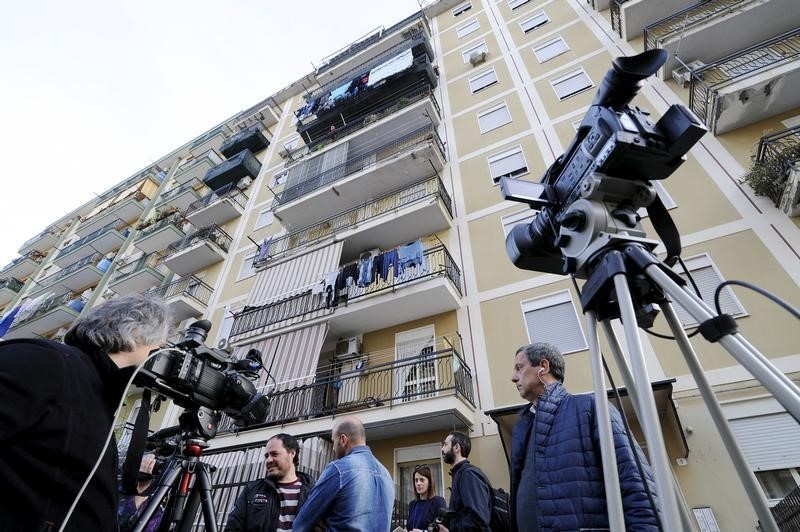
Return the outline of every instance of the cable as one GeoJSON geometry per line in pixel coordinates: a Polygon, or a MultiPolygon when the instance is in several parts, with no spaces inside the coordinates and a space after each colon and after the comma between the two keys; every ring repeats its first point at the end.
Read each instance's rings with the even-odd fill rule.
{"type": "MultiPolygon", "coordinates": [[[[697,296],[702,300],[702,295],[694,279],[680,256],[676,256],[677,259],[694,290],[697,296]]],[[[649,335],[659,338],[669,340],[674,340],[677,339],[673,336],[653,331],[646,329],[642,329],[649,335]]],[[[691,338],[700,333],[699,327],[687,334],[687,338],[691,338]]]]}
{"type": "Polygon", "coordinates": [[[720,297],[722,289],[727,285],[736,285],[748,288],[766,297],[783,308],[797,319],[800,320],[800,310],[797,309],[784,300],[776,296],[770,292],[749,282],[734,280],[730,280],[722,282],[718,285],[715,291],[714,298],[715,307],[718,314],[722,314],[720,302],[720,297]]]}

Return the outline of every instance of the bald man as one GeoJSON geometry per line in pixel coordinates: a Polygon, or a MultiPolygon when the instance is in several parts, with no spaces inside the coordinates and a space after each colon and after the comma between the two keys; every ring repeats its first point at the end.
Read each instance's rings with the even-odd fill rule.
{"type": "Polygon", "coordinates": [[[362,422],[356,416],[346,416],[335,423],[332,432],[334,453],[337,459],[328,464],[306,500],[293,524],[293,532],[312,532],[318,524],[324,530],[333,532],[352,531],[389,532],[395,493],[393,481],[385,467],[374,457],[366,443],[365,431],[362,422]]]}

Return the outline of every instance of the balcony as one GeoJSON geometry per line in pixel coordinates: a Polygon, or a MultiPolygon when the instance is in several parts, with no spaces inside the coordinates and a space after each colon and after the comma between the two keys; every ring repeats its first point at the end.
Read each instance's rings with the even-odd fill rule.
{"type": "Polygon", "coordinates": [[[114,278],[109,284],[109,288],[117,294],[122,295],[132,293],[143,293],[144,291],[159,285],[164,279],[168,272],[165,266],[161,265],[161,255],[156,252],[143,255],[137,258],[124,262],[117,267],[114,278]]]}
{"type": "Polygon", "coordinates": [[[157,204],[157,208],[173,207],[179,211],[184,211],[188,208],[190,204],[207,194],[209,190],[207,186],[200,180],[193,180],[180,185],[176,186],[162,194],[157,204]]]}
{"type": "Polygon", "coordinates": [[[0,308],[4,307],[14,299],[25,284],[13,277],[7,277],[5,278],[0,278],[0,308]]]}
{"type": "Polygon", "coordinates": [[[230,337],[231,342],[239,343],[283,326],[286,322],[297,318],[308,319],[329,314],[328,322],[332,333],[342,336],[349,336],[367,330],[378,330],[425,316],[433,315],[459,308],[461,295],[461,276],[460,271],[445,247],[441,245],[423,251],[423,265],[407,268],[397,276],[390,272],[388,280],[380,277],[364,287],[353,284],[329,302],[323,294],[313,294],[310,290],[288,298],[257,307],[247,308],[235,318],[230,337]],[[391,308],[380,312],[376,311],[376,307],[391,301],[391,308]]]}
{"type": "Polygon", "coordinates": [[[196,180],[202,181],[202,179],[209,170],[223,162],[223,159],[212,148],[204,152],[196,152],[200,153],[179,166],[175,173],[174,178],[178,183],[183,184],[196,180]]]}
{"type": "MultiPolygon", "coordinates": [[[[380,423],[391,417],[396,432],[399,419],[404,427],[393,434],[386,433],[389,427],[378,429],[383,437],[436,430],[447,430],[452,424],[452,414],[466,421],[472,418],[475,407],[472,372],[457,349],[460,343],[456,337],[437,337],[432,352],[413,357],[398,360],[395,351],[367,353],[360,356],[370,364],[358,370],[341,369],[347,362],[331,369],[334,375],[309,384],[287,388],[287,383],[277,383],[278,390],[272,395],[266,421],[262,426],[281,425],[301,420],[310,431],[315,431],[306,424],[330,425],[329,417],[358,412],[366,424],[380,423]],[[450,425],[437,426],[445,418],[449,420],[450,425]]],[[[227,418],[221,425],[221,432],[231,431],[233,427],[227,418]]],[[[269,392],[274,391],[272,384],[260,387],[269,392]]]]}
{"type": "Polygon", "coordinates": [[[116,220],[76,241],[59,251],[53,261],[59,267],[63,268],[93,254],[98,253],[105,254],[109,252],[118,250],[124,242],[130,231],[128,225],[124,222],[120,220],[116,220]]]}
{"type": "Polygon", "coordinates": [[[116,220],[120,220],[129,224],[140,218],[149,201],[148,197],[140,191],[134,191],[129,194],[92,215],[79,224],[75,232],[80,238],[90,234],[116,220]]]}
{"type": "Polygon", "coordinates": [[[213,289],[208,285],[195,276],[187,276],[165,285],[148,290],[147,294],[162,298],[171,309],[174,319],[179,322],[189,318],[199,317],[205,313],[213,289]]]}
{"type": "Polygon", "coordinates": [[[29,295],[33,297],[43,293],[49,293],[53,295],[61,295],[67,292],[79,293],[86,288],[95,286],[100,281],[111,264],[111,260],[96,252],[46,277],[36,281],[36,285],[29,295]]]}
{"type": "Polygon", "coordinates": [[[29,239],[19,248],[18,252],[21,256],[34,251],[45,253],[55,246],[57,243],[62,231],[55,229],[48,228],[37,235],[29,239]]]}
{"type": "Polygon", "coordinates": [[[431,171],[440,172],[446,161],[444,147],[434,125],[428,124],[387,140],[360,135],[363,145],[350,148],[349,155],[345,162],[314,173],[307,178],[302,174],[331,162],[336,162],[336,154],[331,151],[304,162],[305,167],[290,171],[286,186],[276,198],[278,205],[274,214],[290,229],[306,226],[383,195],[400,187],[409,186],[431,175],[431,171]],[[326,157],[332,152],[335,157],[326,157]]]}
{"type": "Polygon", "coordinates": [[[234,156],[216,166],[208,171],[203,179],[204,183],[211,189],[215,191],[230,185],[234,185],[244,178],[255,180],[260,172],[261,164],[250,150],[245,149],[234,156]]]}
{"type": "Polygon", "coordinates": [[[216,225],[212,225],[201,229],[171,244],[165,252],[164,264],[172,271],[180,275],[186,275],[198,271],[223,260],[227,254],[232,239],[226,232],[216,225]]]}
{"type": "Polygon", "coordinates": [[[257,153],[269,146],[269,141],[258,126],[254,125],[238,132],[226,140],[220,147],[220,153],[228,159],[245,149],[249,150],[253,153],[257,153]]]}
{"type": "MultiPolygon", "coordinates": [[[[759,142],[757,151],[752,165],[743,180],[752,187],[757,194],[765,196],[771,199],[777,207],[781,206],[794,165],[800,160],[800,125],[779,132],[762,137],[759,142]]],[[[795,205],[787,205],[792,208],[795,205]]]]}
{"type": "Polygon", "coordinates": [[[354,259],[360,250],[380,248],[381,244],[387,242],[412,240],[419,234],[432,234],[450,226],[452,215],[452,201],[438,175],[415,184],[393,192],[370,202],[275,239],[270,244],[267,257],[253,263],[256,268],[291,256],[300,250],[335,239],[344,241],[342,254],[343,260],[354,259]]]}
{"type": "Polygon", "coordinates": [[[800,91],[796,90],[800,82],[800,28],[799,28],[725,57],[690,72],[690,107],[715,135],[721,134],[795,108],[800,107],[800,91]]]}
{"type": "Polygon", "coordinates": [[[38,267],[46,255],[34,250],[14,259],[0,271],[0,277],[4,278],[11,277],[20,279],[24,279],[31,275],[38,267]]]}
{"type": "Polygon", "coordinates": [[[753,44],[790,31],[800,26],[800,14],[794,0],[707,0],[678,12],[647,26],[644,31],[644,49],[663,48],[669,51],[670,57],[660,72],[663,79],[667,79],[674,70],[680,69],[683,65],[674,57],[677,50],[685,64],[697,60],[707,64],[749,47],[753,44]]]}
{"type": "Polygon", "coordinates": [[[667,1],[649,0],[611,0],[609,6],[611,23],[612,27],[621,37],[627,41],[641,36],[646,26],[670,16],[676,11],[681,10],[698,3],[697,0],[671,0],[667,1]]]}
{"type": "Polygon", "coordinates": [[[213,152],[218,149],[221,144],[228,138],[230,130],[225,125],[223,129],[219,129],[205,134],[195,141],[190,148],[190,153],[196,157],[205,155],[209,151],[213,152]]]}
{"type": "Polygon", "coordinates": [[[203,227],[216,224],[221,225],[242,215],[246,206],[248,198],[243,189],[229,185],[207,195],[191,204],[186,211],[185,218],[196,227],[203,227]]]}
{"type": "Polygon", "coordinates": [[[134,242],[134,246],[145,253],[151,253],[163,250],[173,242],[185,236],[184,226],[186,225],[182,213],[176,212],[159,219],[156,217],[155,221],[143,227],[140,226],[140,231],[134,242]]]}
{"type": "Polygon", "coordinates": [[[62,295],[50,297],[39,304],[31,306],[28,311],[19,313],[8,331],[3,338],[8,339],[43,336],[52,331],[70,324],[82,312],[85,302],[78,295],[69,292],[62,295]]]}

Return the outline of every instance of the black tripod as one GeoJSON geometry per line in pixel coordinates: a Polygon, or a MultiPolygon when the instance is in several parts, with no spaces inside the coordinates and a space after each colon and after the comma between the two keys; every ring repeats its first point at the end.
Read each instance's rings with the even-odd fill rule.
{"type": "Polygon", "coordinates": [[[176,454],[168,463],[157,488],[148,501],[145,510],[141,513],[132,529],[135,532],[142,532],[158,508],[169,494],[172,494],[158,530],[173,530],[187,532],[194,526],[194,519],[198,506],[202,505],[202,512],[206,531],[217,532],[218,528],[213,505],[210,473],[214,471],[214,467],[199,460],[204,450],[210,445],[206,442],[216,435],[220,414],[203,407],[184,411],[179,418],[181,433],[176,454]]]}

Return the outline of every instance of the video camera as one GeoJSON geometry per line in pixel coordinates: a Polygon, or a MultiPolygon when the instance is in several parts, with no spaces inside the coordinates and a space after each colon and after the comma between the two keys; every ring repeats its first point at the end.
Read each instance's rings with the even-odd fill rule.
{"type": "Polygon", "coordinates": [[[634,56],[616,58],[606,75],[570,146],[548,169],[539,184],[505,177],[501,179],[501,190],[505,199],[526,203],[539,212],[532,222],[515,226],[506,238],[506,251],[517,268],[560,274],[577,273],[602,247],[614,242],[615,234],[629,241],[637,238],[652,249],[658,242],[644,239],[636,209],[647,207],[657,231],[665,242],[670,258],[680,252],[680,241],[673,224],[650,182],[667,178],[686,160],[685,154],[708,131],[695,115],[683,105],[671,105],[665,114],[653,125],[646,110],[628,106],[646,79],[656,73],[669,56],[665,50],[655,49],[634,56]],[[670,239],[663,235],[671,230],[670,239]]]}
{"type": "Polygon", "coordinates": [[[449,528],[450,520],[455,516],[455,512],[449,511],[445,508],[439,508],[437,514],[436,518],[429,524],[427,528],[427,532],[438,532],[440,523],[445,526],[449,528]]]}
{"type": "Polygon", "coordinates": [[[162,394],[173,400],[176,404],[189,410],[201,410],[221,411],[231,417],[237,426],[244,427],[263,422],[268,414],[269,398],[257,391],[252,381],[263,368],[260,351],[252,348],[242,360],[233,360],[227,352],[207,347],[204,342],[211,327],[209,320],[200,320],[187,327],[183,341],[159,353],[146,362],[133,382],[162,394]]]}

